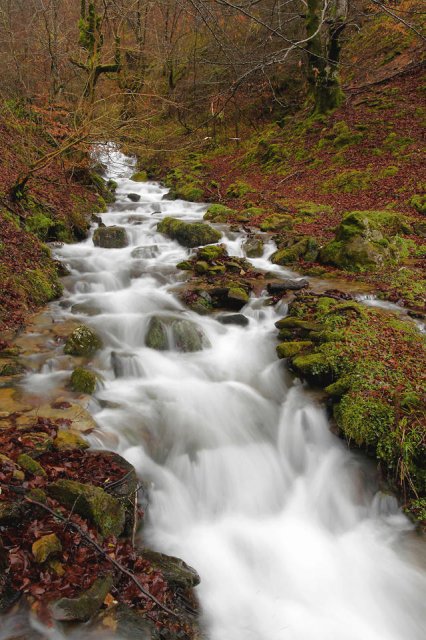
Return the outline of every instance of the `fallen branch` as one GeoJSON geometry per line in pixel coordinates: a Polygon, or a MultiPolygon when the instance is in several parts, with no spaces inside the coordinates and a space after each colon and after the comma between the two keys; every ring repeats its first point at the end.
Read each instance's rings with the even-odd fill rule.
{"type": "Polygon", "coordinates": [[[158,607],[168,614],[179,619],[179,615],[161,603],[158,599],[145,589],[133,573],[127,569],[117,561],[109,556],[105,550],[94,540],[77,524],[69,520],[46,505],[29,497],[25,497],[26,501],[39,507],[48,512],[56,518],[65,523],[69,527],[77,531],[84,541],[92,546],[119,571],[129,577],[144,595],[148,599],[155,603],[158,607]]]}

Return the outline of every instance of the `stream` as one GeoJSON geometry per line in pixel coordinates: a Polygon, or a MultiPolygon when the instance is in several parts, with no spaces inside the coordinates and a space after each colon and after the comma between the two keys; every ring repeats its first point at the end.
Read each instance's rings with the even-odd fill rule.
{"type": "MultiPolygon", "coordinates": [[[[287,373],[284,362],[277,360],[275,321],[285,314],[285,307],[264,306],[262,296],[251,299],[242,312],[250,320],[247,326],[223,325],[214,316],[201,316],[185,308],[174,291],[187,277],[174,266],[187,257],[189,251],[156,231],[157,224],[166,214],[187,221],[202,220],[206,205],[163,199],[168,190],[156,183],[131,182],[135,162],[117,151],[109,151],[107,177],[118,181],[117,200],[102,217],[104,224],[125,226],[130,246],[120,249],[95,248],[92,239],[58,248],[54,253],[72,272],[64,280],[64,297],[49,308],[59,322],[77,318],[92,327],[102,338],[104,346],[92,363],[103,380],[88,407],[100,427],[89,436],[92,445],[116,450],[131,462],[149,486],[150,503],[143,532],[146,545],[183,559],[198,570],[202,582],[196,590],[202,607],[202,623],[210,640],[418,640],[424,637],[424,594],[426,579],[422,564],[422,542],[392,496],[379,491],[374,464],[348,450],[344,443],[331,433],[325,412],[316,395],[287,373]],[[149,320],[153,317],[186,318],[198,324],[210,344],[199,352],[157,351],[144,346],[149,320]],[[132,203],[127,194],[140,194],[140,201],[132,203]]],[[[52,398],[58,385],[70,379],[69,363],[60,346],[52,346],[52,353],[39,370],[27,375],[21,384],[28,393],[52,398]]],[[[225,234],[224,241],[230,255],[243,256],[242,235],[220,228],[225,234]]],[[[256,268],[275,271],[283,277],[294,275],[266,260],[274,247],[266,245],[264,257],[251,261],[256,268]]]]}

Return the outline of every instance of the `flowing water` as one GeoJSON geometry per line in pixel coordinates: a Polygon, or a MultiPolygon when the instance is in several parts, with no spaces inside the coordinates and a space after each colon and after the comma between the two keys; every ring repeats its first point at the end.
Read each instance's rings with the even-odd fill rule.
{"type": "MultiPolygon", "coordinates": [[[[117,201],[102,218],[105,225],[125,225],[130,243],[125,249],[94,248],[92,239],[58,249],[58,257],[69,266],[72,274],[65,279],[65,298],[53,309],[62,320],[77,316],[103,336],[104,347],[93,363],[104,379],[90,406],[100,428],[90,437],[95,445],[114,448],[131,462],[150,486],[150,505],[143,539],[155,549],[180,557],[196,568],[201,577],[199,594],[207,636],[211,640],[412,640],[422,638],[424,575],[421,568],[421,544],[393,498],[378,491],[373,466],[351,453],[331,432],[323,409],[314,395],[287,374],[283,363],[276,360],[274,323],[286,310],[263,306],[262,297],[252,299],[242,312],[250,319],[247,327],[220,324],[213,316],[200,316],[187,310],[179,301],[175,291],[185,276],[174,267],[189,252],[156,231],[157,222],[167,215],[187,220],[202,220],[204,205],[162,199],[168,191],[156,183],[132,183],[133,161],[117,152],[109,153],[108,176],[118,181],[117,201]],[[197,352],[158,351],[145,347],[144,338],[152,315],[193,320],[204,332],[211,346],[197,352]],[[75,304],[83,304],[87,315],[71,312],[75,304]],[[127,196],[129,192],[141,195],[140,201],[132,204],[127,196]]],[[[46,394],[70,374],[59,347],[41,371],[24,379],[26,390],[46,394]]],[[[241,235],[228,233],[224,240],[231,254],[243,255],[241,235]]],[[[272,245],[266,247],[264,258],[251,261],[257,267],[289,274],[267,261],[272,245]]]]}

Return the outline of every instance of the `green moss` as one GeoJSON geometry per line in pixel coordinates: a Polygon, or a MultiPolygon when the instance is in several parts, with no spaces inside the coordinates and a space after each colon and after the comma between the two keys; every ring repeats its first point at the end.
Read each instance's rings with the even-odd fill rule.
{"type": "Polygon", "coordinates": [[[139,171],[132,175],[130,179],[135,182],[145,182],[148,180],[148,176],[146,171],[139,171]]]}
{"type": "Polygon", "coordinates": [[[169,349],[169,344],[166,327],[159,317],[153,316],[149,323],[147,332],[145,338],[145,343],[147,347],[161,351],[169,349]]]}
{"type": "Polygon", "coordinates": [[[301,258],[307,261],[315,261],[318,255],[318,245],[315,239],[309,236],[304,236],[296,241],[290,246],[277,250],[271,257],[271,261],[275,264],[283,265],[298,261],[301,258]]]}
{"type": "Polygon", "coordinates": [[[222,236],[220,232],[207,224],[203,223],[187,223],[170,217],[166,217],[157,226],[158,231],[165,234],[174,239],[184,246],[191,247],[206,245],[217,242],[222,236]]]}
{"type": "Polygon", "coordinates": [[[324,354],[317,352],[318,353],[298,354],[292,358],[291,365],[292,367],[298,374],[307,379],[313,384],[318,384],[319,386],[323,386],[332,379],[333,374],[333,370],[324,354]]]}
{"type": "Polygon", "coordinates": [[[63,351],[68,355],[88,357],[92,356],[96,351],[102,347],[102,342],[95,332],[85,325],[79,325],[70,335],[67,340],[63,351]]]}
{"type": "Polygon", "coordinates": [[[410,199],[409,204],[414,208],[420,213],[424,215],[426,215],[426,195],[422,194],[416,194],[410,199]]]}
{"type": "Polygon", "coordinates": [[[21,275],[15,277],[17,288],[23,290],[30,301],[38,305],[44,304],[58,297],[62,292],[62,286],[55,271],[49,269],[43,270],[39,268],[37,269],[28,269],[21,275]]]}
{"type": "Polygon", "coordinates": [[[231,184],[228,188],[226,192],[227,197],[232,199],[236,199],[241,197],[252,191],[252,189],[249,184],[243,181],[239,180],[231,184]]]}
{"type": "Polygon", "coordinates": [[[380,177],[392,177],[398,174],[399,170],[398,166],[391,165],[383,169],[380,173],[380,177]]]}
{"type": "Polygon", "coordinates": [[[364,134],[361,132],[352,131],[344,121],[339,121],[334,124],[332,128],[324,133],[318,145],[318,148],[330,147],[336,149],[344,149],[361,142],[364,138],[364,134]]]}
{"type": "Polygon", "coordinates": [[[323,204],[319,204],[312,202],[304,202],[296,205],[296,209],[301,216],[311,217],[315,217],[321,215],[331,215],[335,212],[332,206],[323,204]]]}
{"type": "Polygon", "coordinates": [[[236,214],[235,210],[220,204],[214,204],[209,206],[208,210],[204,216],[204,220],[215,222],[228,222],[230,218],[234,217],[236,214]]]}
{"type": "Polygon", "coordinates": [[[260,230],[265,232],[272,231],[280,231],[286,229],[290,230],[293,226],[293,220],[292,216],[285,214],[277,214],[279,213],[268,216],[262,220],[259,226],[260,230]]]}
{"type": "Polygon", "coordinates": [[[298,354],[309,349],[314,344],[310,341],[295,341],[291,342],[284,342],[280,344],[276,347],[277,354],[279,358],[288,358],[293,357],[298,354]]]}
{"type": "Polygon", "coordinates": [[[355,170],[347,170],[338,174],[323,182],[321,190],[325,193],[350,193],[368,189],[370,187],[373,180],[373,174],[369,171],[355,170]]]}
{"type": "Polygon", "coordinates": [[[225,245],[207,245],[197,250],[197,256],[200,260],[204,260],[208,262],[211,262],[221,258],[227,257],[227,253],[225,245]]]}
{"type": "Polygon", "coordinates": [[[59,451],[63,451],[80,449],[85,449],[89,448],[88,442],[78,433],[73,431],[67,430],[61,430],[57,432],[57,435],[53,442],[54,448],[59,451]]]}
{"type": "Polygon", "coordinates": [[[96,388],[97,382],[97,377],[95,373],[87,369],[81,367],[77,367],[72,373],[70,381],[72,389],[76,392],[89,394],[93,394],[96,388]]]}
{"type": "Polygon", "coordinates": [[[339,426],[348,438],[353,440],[358,445],[377,445],[380,439],[391,430],[395,422],[395,412],[393,407],[379,399],[367,398],[361,394],[350,393],[342,397],[340,402],[335,408],[335,416],[339,426]]]}
{"type": "Polygon", "coordinates": [[[23,453],[18,457],[17,461],[19,466],[26,471],[36,476],[46,477],[46,473],[42,466],[35,460],[27,454],[23,453]]]}
{"type": "Polygon", "coordinates": [[[193,264],[189,261],[187,260],[179,262],[176,266],[176,268],[183,270],[192,270],[193,268],[193,264]]]}
{"type": "Polygon", "coordinates": [[[43,563],[47,560],[49,556],[58,553],[62,551],[62,546],[60,541],[56,534],[52,533],[52,534],[45,535],[40,538],[33,543],[32,548],[32,553],[36,562],[39,563],[43,563]]]}

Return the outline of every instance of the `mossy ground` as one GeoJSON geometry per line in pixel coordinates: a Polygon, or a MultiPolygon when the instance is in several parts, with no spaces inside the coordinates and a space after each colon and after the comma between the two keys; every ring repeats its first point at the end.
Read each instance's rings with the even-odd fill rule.
{"type": "Polygon", "coordinates": [[[303,293],[291,304],[289,317],[278,324],[283,342],[278,348],[279,357],[288,357],[292,368],[311,382],[325,388],[334,401],[334,416],[339,428],[348,441],[366,449],[377,457],[391,482],[399,488],[408,504],[425,496],[426,488],[426,438],[423,409],[424,395],[424,373],[426,366],[426,347],[424,339],[415,326],[395,318],[393,314],[368,308],[351,301],[337,300],[326,296],[318,297],[303,293]]]}

